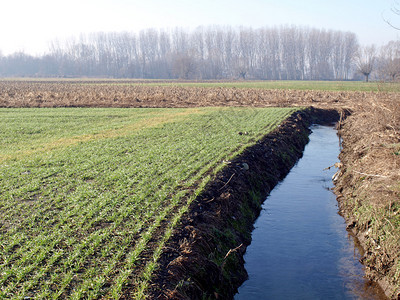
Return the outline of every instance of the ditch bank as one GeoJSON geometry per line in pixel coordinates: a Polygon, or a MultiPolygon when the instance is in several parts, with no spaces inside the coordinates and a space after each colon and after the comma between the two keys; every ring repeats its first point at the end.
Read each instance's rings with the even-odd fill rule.
{"type": "Polygon", "coordinates": [[[160,261],[160,266],[149,291],[151,299],[231,299],[247,277],[243,257],[247,247],[251,241],[251,234],[254,222],[260,213],[262,202],[277,183],[282,180],[301,156],[308,141],[309,127],[312,123],[326,124],[339,121],[347,112],[339,113],[335,110],[325,110],[313,108],[294,113],[277,128],[228,164],[205,189],[203,193],[194,201],[176,229],[171,239],[165,248],[160,261]]]}
{"type": "Polygon", "coordinates": [[[340,158],[340,169],[336,174],[334,182],[340,213],[346,221],[348,230],[357,238],[364,251],[361,261],[365,266],[367,278],[379,284],[389,299],[400,299],[400,134],[400,106],[398,101],[383,101],[379,99],[372,102],[360,103],[354,114],[344,120],[340,133],[343,140],[340,158]]]}

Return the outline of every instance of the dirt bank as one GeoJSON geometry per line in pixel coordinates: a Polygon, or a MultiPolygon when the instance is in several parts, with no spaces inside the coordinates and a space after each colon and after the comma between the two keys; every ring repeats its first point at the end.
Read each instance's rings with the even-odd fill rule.
{"type": "Polygon", "coordinates": [[[247,276],[244,266],[243,256],[247,247],[250,243],[253,224],[260,211],[262,202],[275,185],[284,177],[302,154],[305,145],[308,141],[309,125],[318,119],[327,122],[338,120],[339,114],[335,111],[322,111],[314,109],[309,109],[300,113],[295,113],[278,128],[233,161],[207,186],[205,192],[201,194],[191,206],[166,248],[161,260],[161,265],[152,286],[150,299],[202,299],[206,297],[222,299],[231,299],[247,276]]]}

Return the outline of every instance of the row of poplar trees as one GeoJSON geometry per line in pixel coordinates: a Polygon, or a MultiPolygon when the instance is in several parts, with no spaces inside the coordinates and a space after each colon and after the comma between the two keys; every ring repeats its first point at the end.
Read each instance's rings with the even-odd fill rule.
{"type": "Polygon", "coordinates": [[[243,27],[209,26],[191,30],[179,28],[159,30],[155,29],[148,29],[135,33],[128,32],[98,33],[87,34],[64,41],[53,41],[46,54],[34,57],[23,53],[17,53],[7,56],[0,57],[0,76],[78,76],[126,78],[173,79],[249,79],[272,80],[351,80],[357,71],[357,56],[360,48],[355,33],[295,26],[268,27],[256,29],[243,27]]]}

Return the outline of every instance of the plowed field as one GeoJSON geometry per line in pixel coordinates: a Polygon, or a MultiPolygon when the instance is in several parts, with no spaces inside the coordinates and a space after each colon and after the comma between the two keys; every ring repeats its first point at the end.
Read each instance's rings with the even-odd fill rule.
{"type": "Polygon", "coordinates": [[[397,99],[398,93],[378,92],[356,92],[295,90],[275,89],[259,89],[214,87],[210,88],[201,87],[158,86],[105,84],[62,82],[35,82],[13,81],[0,81],[0,107],[196,107],[219,106],[240,106],[263,107],[274,106],[278,107],[287,106],[309,106],[337,108],[352,107],[359,105],[363,105],[367,102],[379,100],[380,101],[397,99]]]}

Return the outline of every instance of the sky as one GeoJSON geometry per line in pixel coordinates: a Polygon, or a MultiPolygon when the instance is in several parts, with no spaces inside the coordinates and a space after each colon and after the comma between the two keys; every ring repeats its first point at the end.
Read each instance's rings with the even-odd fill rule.
{"type": "Polygon", "coordinates": [[[164,29],[180,27],[190,30],[202,25],[219,25],[242,26],[255,28],[285,25],[294,25],[355,32],[362,45],[376,44],[380,46],[391,40],[400,39],[400,31],[391,27],[385,20],[389,20],[394,26],[400,27],[400,16],[395,15],[391,10],[396,1],[400,4],[400,0],[241,0],[203,0],[199,1],[179,0],[2,0],[0,19],[0,50],[4,56],[19,51],[34,55],[42,55],[48,51],[50,42],[57,39],[61,41],[87,33],[100,32],[136,32],[149,28],[164,29]]]}

